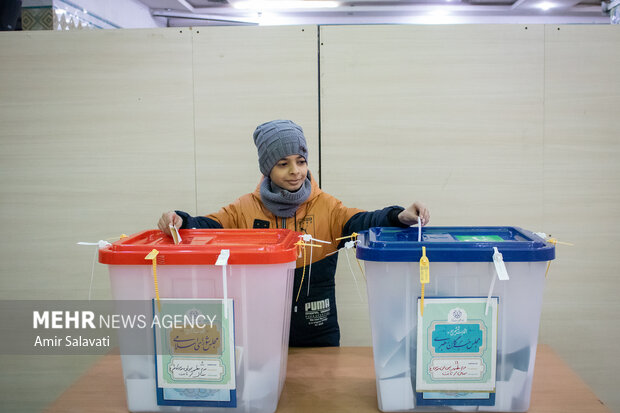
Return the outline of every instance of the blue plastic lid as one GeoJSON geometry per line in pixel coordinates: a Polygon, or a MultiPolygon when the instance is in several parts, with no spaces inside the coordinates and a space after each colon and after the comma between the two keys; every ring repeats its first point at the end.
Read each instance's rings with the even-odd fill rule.
{"type": "Polygon", "coordinates": [[[376,227],[360,233],[358,238],[361,242],[357,247],[356,257],[360,259],[370,261],[395,262],[418,262],[422,255],[422,246],[426,247],[426,254],[430,262],[491,262],[494,251],[492,247],[497,247],[505,262],[524,262],[549,261],[555,259],[555,246],[531,232],[515,227],[423,227],[422,232],[422,241],[418,242],[418,227],[404,228],[376,227]]]}

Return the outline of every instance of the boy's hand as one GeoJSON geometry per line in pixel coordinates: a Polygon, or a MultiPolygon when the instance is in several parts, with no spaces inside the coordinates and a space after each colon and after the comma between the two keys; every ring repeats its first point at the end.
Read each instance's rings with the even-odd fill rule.
{"type": "Polygon", "coordinates": [[[414,202],[413,204],[399,213],[398,218],[401,223],[407,225],[413,225],[418,223],[418,219],[421,218],[422,220],[422,226],[427,225],[430,219],[430,213],[427,207],[423,204],[419,202],[414,202]]]}
{"type": "Polygon", "coordinates": [[[182,226],[183,222],[182,218],[177,215],[174,211],[167,211],[169,212],[164,212],[158,222],[158,228],[167,235],[172,236],[169,226],[171,224],[178,229],[182,226]]]}

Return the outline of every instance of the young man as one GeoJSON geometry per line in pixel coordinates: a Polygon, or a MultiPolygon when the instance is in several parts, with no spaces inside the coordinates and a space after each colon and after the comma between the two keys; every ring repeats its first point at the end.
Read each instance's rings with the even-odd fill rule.
{"type": "Polygon", "coordinates": [[[169,224],[182,228],[286,228],[307,233],[316,239],[332,242],[313,249],[312,278],[305,277],[302,291],[297,298],[303,272],[303,258],[297,259],[291,317],[290,346],[339,346],[340,336],[335,298],[335,277],[337,254],[332,254],[344,241],[336,241],[337,238],[377,226],[395,226],[404,227],[418,223],[418,218],[426,225],[430,217],[429,211],[423,204],[416,202],[406,209],[398,206],[391,206],[380,210],[368,212],[353,208],[347,208],[337,199],[321,190],[307,168],[308,150],[302,128],[289,120],[274,120],[258,126],[253,135],[258,152],[260,170],[264,176],[254,193],[244,195],[216,213],[205,216],[193,217],[183,211],[170,211],[163,214],[158,223],[160,229],[170,236],[169,224]]]}

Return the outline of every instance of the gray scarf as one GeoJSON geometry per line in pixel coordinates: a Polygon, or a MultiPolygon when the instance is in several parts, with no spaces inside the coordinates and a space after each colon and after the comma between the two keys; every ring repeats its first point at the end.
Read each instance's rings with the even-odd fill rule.
{"type": "Polygon", "coordinates": [[[300,189],[295,192],[291,192],[280,187],[273,183],[269,177],[265,177],[261,183],[260,190],[261,199],[266,208],[277,217],[293,217],[299,206],[309,198],[311,191],[311,185],[310,174],[308,171],[308,175],[300,189]]]}

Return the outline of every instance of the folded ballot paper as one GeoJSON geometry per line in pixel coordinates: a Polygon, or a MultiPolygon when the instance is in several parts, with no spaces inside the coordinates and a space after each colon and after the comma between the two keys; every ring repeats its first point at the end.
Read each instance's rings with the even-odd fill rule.
{"type": "Polygon", "coordinates": [[[174,241],[174,244],[177,245],[182,241],[182,239],[177,228],[174,225],[170,224],[169,226],[172,237],[174,241]]]}

